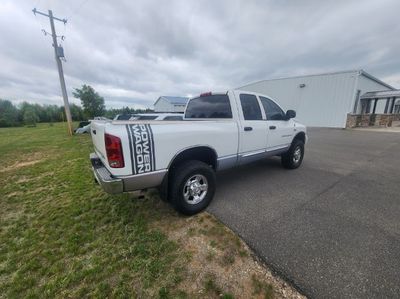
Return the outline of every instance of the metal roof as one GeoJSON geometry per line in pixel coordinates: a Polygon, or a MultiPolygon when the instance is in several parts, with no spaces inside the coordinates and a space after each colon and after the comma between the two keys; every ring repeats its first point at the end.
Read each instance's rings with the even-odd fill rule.
{"type": "Polygon", "coordinates": [[[365,71],[361,69],[360,71],[359,69],[360,74],[363,75],[368,78],[376,82],[385,86],[389,89],[391,90],[395,90],[396,89],[392,86],[373,76],[365,71]]]}
{"type": "Polygon", "coordinates": [[[359,98],[361,99],[368,99],[387,98],[391,98],[393,97],[400,98],[400,90],[398,89],[396,90],[392,90],[378,91],[368,92],[364,94],[359,98]]]}
{"type": "Polygon", "coordinates": [[[300,75],[288,77],[281,77],[269,79],[261,80],[247,84],[237,88],[235,89],[241,89],[250,85],[263,82],[266,81],[281,80],[298,78],[309,77],[320,76],[333,75],[347,73],[353,73],[357,74],[362,75],[390,89],[395,89],[395,88],[368,73],[362,69],[356,69],[354,70],[350,70],[338,71],[322,73],[312,74],[300,75]]]}
{"type": "Polygon", "coordinates": [[[173,96],[161,96],[156,102],[155,104],[162,98],[169,102],[169,103],[174,104],[182,105],[186,105],[186,104],[189,99],[190,98],[185,97],[173,96]]]}

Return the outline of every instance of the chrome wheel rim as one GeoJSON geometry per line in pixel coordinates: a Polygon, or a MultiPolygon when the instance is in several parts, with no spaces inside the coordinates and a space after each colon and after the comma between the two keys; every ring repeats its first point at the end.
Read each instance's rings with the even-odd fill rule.
{"type": "Polygon", "coordinates": [[[301,150],[300,146],[297,146],[294,151],[293,156],[293,162],[297,164],[298,163],[300,162],[302,154],[302,150],[301,150]]]}
{"type": "Polygon", "coordinates": [[[200,174],[196,174],[196,175],[191,176],[186,182],[183,188],[183,196],[185,201],[189,204],[194,205],[199,203],[204,199],[207,194],[208,188],[208,182],[205,176],[204,176],[200,174]]]}

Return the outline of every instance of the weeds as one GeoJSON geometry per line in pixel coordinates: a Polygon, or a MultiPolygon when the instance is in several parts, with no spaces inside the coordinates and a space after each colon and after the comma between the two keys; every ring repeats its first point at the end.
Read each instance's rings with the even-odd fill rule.
{"type": "Polygon", "coordinates": [[[261,281],[254,275],[252,276],[253,294],[254,295],[263,295],[265,299],[270,299],[274,298],[274,294],[272,285],[269,284],[261,281]]]}

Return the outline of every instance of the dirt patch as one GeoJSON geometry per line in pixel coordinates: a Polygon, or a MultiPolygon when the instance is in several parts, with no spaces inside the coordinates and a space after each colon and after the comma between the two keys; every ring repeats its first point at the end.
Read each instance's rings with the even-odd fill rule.
{"type": "Polygon", "coordinates": [[[12,165],[0,170],[0,172],[5,172],[17,169],[23,167],[30,166],[40,162],[42,160],[33,160],[35,161],[22,162],[18,162],[12,165]]]}
{"type": "Polygon", "coordinates": [[[34,154],[22,156],[20,161],[18,161],[11,165],[4,168],[0,169],[0,173],[16,170],[25,167],[34,165],[46,159],[46,156],[42,153],[32,153],[34,154]]]}
{"type": "Polygon", "coordinates": [[[35,178],[26,176],[22,176],[18,178],[15,182],[18,184],[20,184],[28,182],[35,180],[35,178]]]}
{"type": "Polygon", "coordinates": [[[15,191],[10,193],[9,193],[5,195],[5,198],[10,198],[20,196],[24,193],[20,191],[15,191]]]}
{"type": "Polygon", "coordinates": [[[52,191],[54,188],[51,186],[48,186],[44,187],[39,187],[28,191],[26,194],[30,195],[33,194],[41,193],[45,191],[48,192],[52,191]]]}
{"type": "Polygon", "coordinates": [[[7,227],[7,223],[10,222],[14,222],[18,220],[20,218],[27,215],[23,209],[18,210],[2,207],[1,208],[2,210],[0,216],[2,221],[2,225],[1,230],[3,230],[7,227]]]}
{"type": "Polygon", "coordinates": [[[218,298],[231,296],[235,298],[306,298],[293,287],[275,275],[257,259],[247,245],[230,230],[210,214],[205,212],[195,216],[187,217],[175,216],[172,222],[170,216],[156,221],[154,227],[163,231],[173,240],[177,242],[185,251],[189,252],[190,257],[185,276],[179,287],[195,298],[218,298]]]}

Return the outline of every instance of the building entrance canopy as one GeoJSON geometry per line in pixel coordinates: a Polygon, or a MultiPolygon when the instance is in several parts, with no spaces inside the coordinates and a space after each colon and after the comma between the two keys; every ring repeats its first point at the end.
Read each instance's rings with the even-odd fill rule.
{"type": "Polygon", "coordinates": [[[400,90],[387,90],[383,91],[367,92],[360,97],[362,105],[362,114],[368,114],[370,113],[375,114],[378,101],[386,101],[384,112],[389,114],[398,113],[400,112],[400,101],[397,99],[400,99],[400,90]]]}

